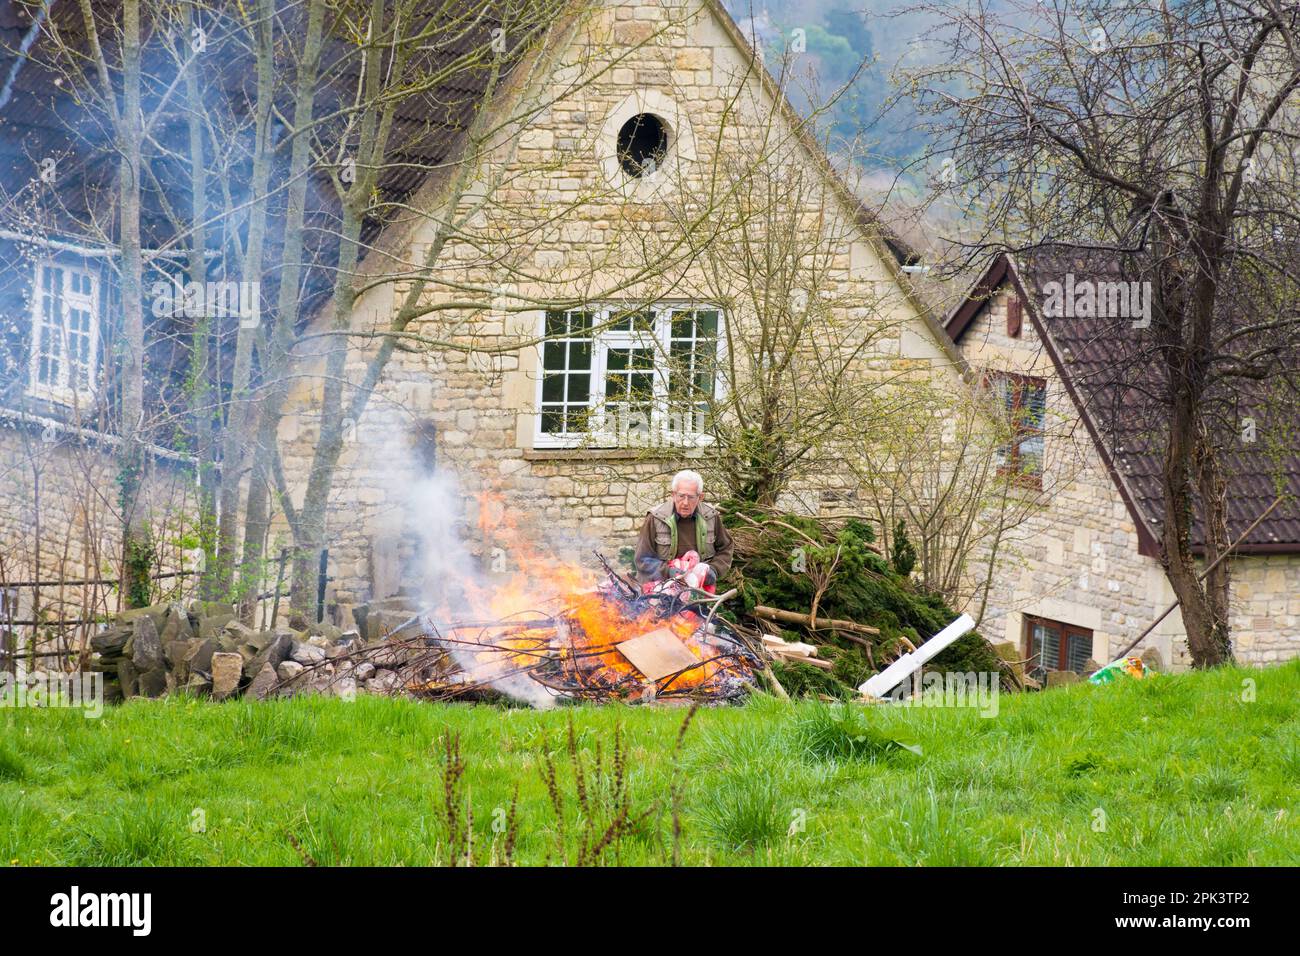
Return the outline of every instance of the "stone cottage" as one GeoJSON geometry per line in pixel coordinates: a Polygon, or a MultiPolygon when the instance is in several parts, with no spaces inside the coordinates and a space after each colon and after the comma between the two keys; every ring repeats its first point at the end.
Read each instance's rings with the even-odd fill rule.
{"type": "MultiPolygon", "coordinates": [[[[1144,323],[1140,305],[1132,320],[1117,312],[1114,320],[1052,313],[1047,297],[1085,288],[1121,278],[1113,255],[1067,247],[1050,247],[1031,254],[997,256],[946,319],[945,327],[970,370],[994,389],[1022,432],[1008,447],[1008,466],[1016,468],[1041,504],[1017,532],[992,580],[984,629],[989,638],[1005,638],[1050,668],[1078,670],[1086,660],[1109,661],[1174,603],[1174,595],[1158,559],[1162,505],[1159,480],[1163,445],[1156,418],[1142,414],[1140,397],[1117,393],[1116,382],[1133,374],[1121,367],[1144,323]]],[[[1231,558],[1232,628],[1235,653],[1241,662],[1268,664],[1300,656],[1300,454],[1294,446],[1270,451],[1262,429],[1248,432],[1230,458],[1228,540],[1238,539],[1282,492],[1288,497],[1241,542],[1231,558]]],[[[1156,648],[1164,662],[1178,667],[1189,663],[1181,615],[1175,609],[1137,649],[1156,648]]]]}
{"type": "MultiPolygon", "coordinates": [[[[527,260],[503,294],[500,308],[431,318],[420,333],[474,344],[475,351],[417,350],[396,353],[362,418],[348,421],[328,533],[332,604],[343,606],[385,596],[413,582],[421,535],[429,523],[456,521],[486,562],[510,570],[516,534],[536,542],[538,551],[589,562],[594,546],[612,557],[631,543],[648,507],[664,499],[669,475],[710,455],[698,422],[722,383],[721,367],[729,336],[755,332],[720,305],[739,282],[695,260],[661,273],[645,268],[644,240],[667,257],[693,204],[721,182],[719,167],[768,155],[819,184],[824,200],[809,212],[828,249],[813,298],[828,305],[848,337],[870,334],[859,365],[879,371],[952,369],[951,346],[902,273],[910,255],[846,187],[720,2],[601,3],[566,36],[553,72],[518,70],[532,82],[502,91],[484,112],[507,117],[534,98],[532,118],[480,161],[510,187],[499,194],[566,210],[560,228],[531,232],[527,260]],[[411,502],[410,488],[429,472],[453,475],[469,512],[458,517],[411,502]],[[687,376],[697,391],[687,410],[670,403],[676,374],[687,376]],[[570,296],[584,304],[572,309],[520,308],[517,303],[570,296]],[[627,438],[639,429],[672,438],[658,454],[627,438]],[[486,492],[501,513],[483,518],[476,499],[486,492]],[[607,296],[593,296],[591,286],[618,288],[607,296]]],[[[280,432],[287,476],[300,495],[318,432],[319,382],[304,376],[280,432]]],[[[368,262],[415,261],[432,240],[436,220],[418,219],[389,229],[368,262]]],[[[382,329],[408,286],[396,280],[371,287],[352,313],[354,330],[382,329]]],[[[479,264],[470,242],[453,243],[442,259],[463,286],[506,286],[501,274],[479,264]]],[[[359,340],[348,370],[354,382],[374,348],[359,340]]],[[[442,201],[435,181],[410,202],[434,209],[442,201]]],[[[812,487],[799,506],[818,510],[820,490],[812,487]]],[[[455,211],[473,221],[473,193],[455,211]]],[[[428,297],[457,298],[458,288],[434,289],[428,297]]],[[[527,216],[519,205],[498,217],[527,216]]]]}

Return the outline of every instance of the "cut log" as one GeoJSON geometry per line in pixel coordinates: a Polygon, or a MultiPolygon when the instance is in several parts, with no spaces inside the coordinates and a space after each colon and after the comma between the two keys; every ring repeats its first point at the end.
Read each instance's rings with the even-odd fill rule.
{"type": "Polygon", "coordinates": [[[815,645],[798,642],[788,642],[764,634],[763,640],[766,648],[775,653],[780,653],[791,656],[816,656],[817,649],[815,645]]]}
{"type": "Polygon", "coordinates": [[[770,656],[774,659],[786,662],[792,662],[805,663],[824,670],[829,670],[833,668],[833,663],[816,658],[817,646],[802,643],[786,642],[764,635],[764,646],[770,656]]]}
{"type": "Polygon", "coordinates": [[[782,623],[799,625],[815,630],[840,630],[859,634],[878,635],[879,629],[854,622],[820,617],[815,620],[809,615],[760,605],[755,607],[752,612],[755,617],[782,623]]]}
{"type": "Polygon", "coordinates": [[[793,655],[787,657],[783,655],[777,655],[783,662],[805,664],[827,671],[833,670],[833,666],[832,662],[819,659],[818,658],[793,655]]]}

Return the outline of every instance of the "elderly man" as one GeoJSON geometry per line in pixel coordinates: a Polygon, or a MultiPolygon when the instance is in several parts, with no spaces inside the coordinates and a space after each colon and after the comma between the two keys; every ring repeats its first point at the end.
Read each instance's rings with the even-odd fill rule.
{"type": "Polygon", "coordinates": [[[695,550],[705,568],[704,579],[707,584],[712,584],[729,570],[733,559],[733,541],[723,526],[720,512],[702,501],[703,479],[697,472],[686,470],[675,475],[670,486],[672,498],[650,510],[641,529],[635,552],[635,562],[639,581],[645,583],[666,578],[669,573],[668,562],[695,550]]]}

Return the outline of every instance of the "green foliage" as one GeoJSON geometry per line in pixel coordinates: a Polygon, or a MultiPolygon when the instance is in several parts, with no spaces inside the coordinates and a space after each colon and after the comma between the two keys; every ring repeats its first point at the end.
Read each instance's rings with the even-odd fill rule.
{"type": "Polygon", "coordinates": [[[699,819],[700,826],[710,842],[730,852],[751,852],[772,842],[785,833],[791,810],[782,799],[778,782],[770,775],[737,773],[724,780],[713,792],[699,819]]]}
{"type": "Polygon", "coordinates": [[[772,661],[771,666],[774,675],[785,691],[792,697],[815,697],[825,695],[840,699],[846,699],[857,694],[847,684],[833,676],[833,672],[829,673],[810,665],[793,662],[772,661]]]}
{"type": "Polygon", "coordinates": [[[127,606],[133,608],[150,606],[152,594],[150,573],[154,563],[153,551],[148,542],[130,538],[126,543],[123,576],[126,594],[127,606]]]}
{"type": "MultiPolygon", "coordinates": [[[[730,582],[739,588],[741,606],[746,613],[759,604],[808,614],[821,583],[828,581],[818,601],[818,617],[848,620],[878,628],[881,633],[873,643],[876,663],[885,655],[897,656],[900,637],[916,645],[931,637],[959,615],[938,596],[922,590],[870,548],[875,536],[869,524],[856,518],[836,525],[806,517],[770,512],[748,503],[724,502],[728,526],[738,538],[737,555],[730,582]],[[757,534],[753,522],[758,522],[764,530],[757,534]]],[[[861,645],[825,630],[816,638],[827,642],[818,654],[835,663],[831,673],[800,665],[774,666],[774,673],[791,696],[828,696],[843,700],[857,696],[856,688],[875,671],[861,645]]],[[[989,644],[976,633],[965,635],[927,665],[931,671],[997,672],[1001,664],[989,644]]],[[[791,635],[792,639],[808,640],[807,635],[791,635]]]]}
{"type": "Polygon", "coordinates": [[[893,738],[872,724],[863,709],[846,705],[826,705],[821,703],[802,709],[794,724],[795,737],[801,750],[810,757],[821,760],[853,760],[873,762],[900,757],[911,757],[916,754],[913,748],[893,738]]]}
{"type": "Polygon", "coordinates": [[[23,779],[26,773],[26,767],[21,755],[4,742],[0,741],[0,781],[15,781],[23,779]]]}
{"type": "Polygon", "coordinates": [[[917,558],[916,551],[907,534],[905,522],[901,519],[896,523],[893,533],[893,541],[891,561],[894,570],[904,578],[909,577],[915,565],[917,558]]]}

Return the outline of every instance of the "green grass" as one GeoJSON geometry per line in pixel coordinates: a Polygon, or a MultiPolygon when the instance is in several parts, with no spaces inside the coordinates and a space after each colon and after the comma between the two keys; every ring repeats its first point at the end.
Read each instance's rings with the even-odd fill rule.
{"type": "Polygon", "coordinates": [[[621,727],[625,751],[622,772],[633,816],[652,810],[601,858],[606,863],[661,864],[673,855],[673,787],[679,808],[681,861],[688,864],[1087,865],[1294,865],[1300,862],[1300,661],[1265,671],[1224,670],[1000,698],[997,716],[984,719],[977,710],[784,704],[760,696],[742,707],[701,708],[687,732],[674,770],[673,748],[685,711],[621,706],[563,708],[549,712],[361,698],[215,704],[181,698],[132,702],[89,720],[76,711],[0,710],[0,865],[342,864],[424,865],[448,862],[441,735],[457,732],[466,767],[461,787],[472,814],[472,846],[479,862],[503,855],[507,811],[518,788],[514,859],[523,865],[573,860],[580,833],[602,833],[617,786],[593,773],[597,747],[611,769],[615,727],[621,727]],[[568,719],[586,768],[589,808],[580,806],[567,739],[568,719]],[[559,823],[541,772],[548,757],[556,768],[566,818],[559,823]],[[1247,676],[1257,684],[1254,701],[1240,699],[1247,676]]]}

